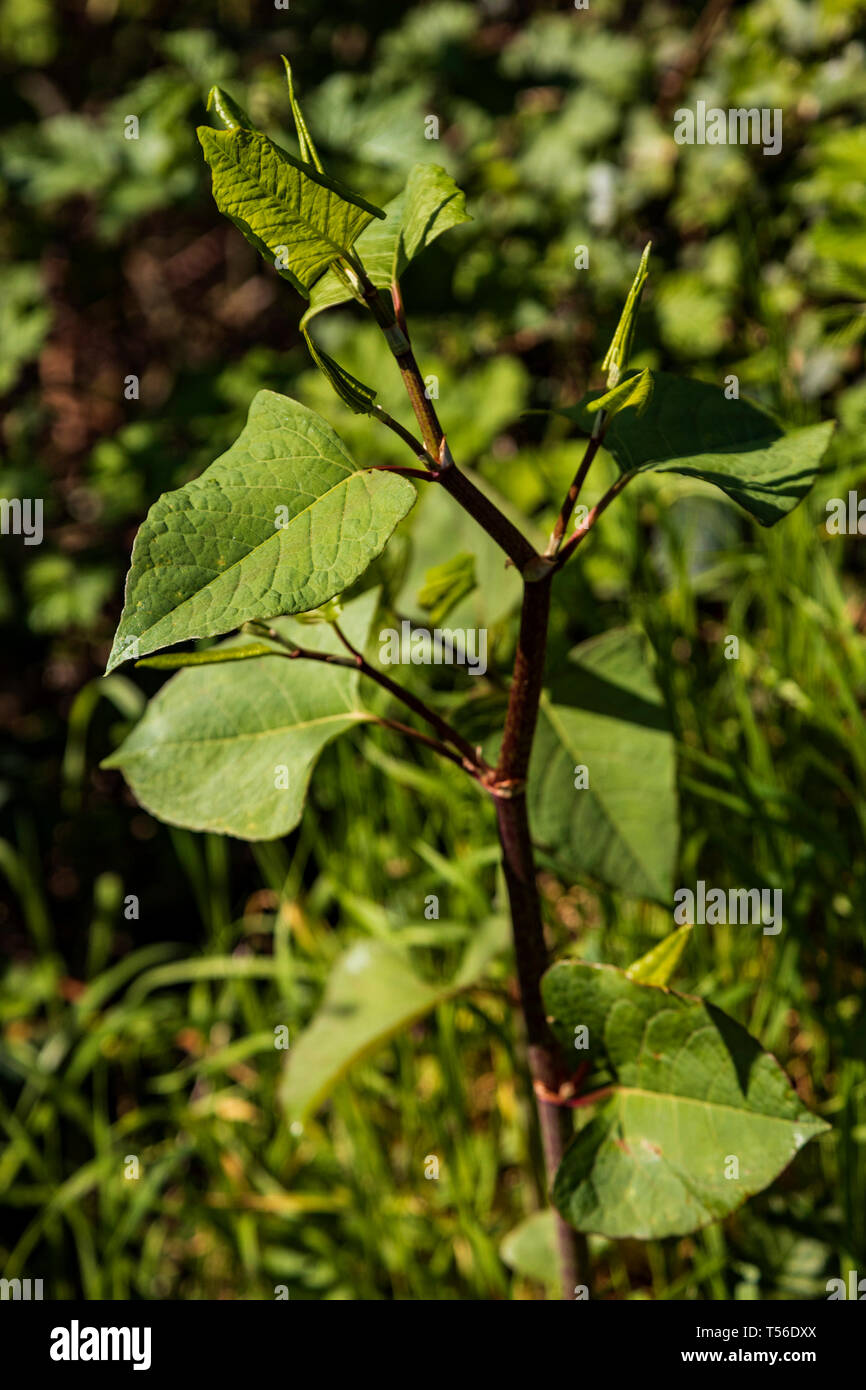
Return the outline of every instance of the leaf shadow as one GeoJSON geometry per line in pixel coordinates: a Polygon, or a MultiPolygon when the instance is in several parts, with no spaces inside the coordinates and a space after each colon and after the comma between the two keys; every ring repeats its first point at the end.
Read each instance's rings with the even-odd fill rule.
{"type": "Polygon", "coordinates": [[[557,673],[550,683],[550,694],[554,704],[567,706],[667,733],[670,728],[667,713],[663,706],[640,695],[583,667],[579,667],[557,673]]]}

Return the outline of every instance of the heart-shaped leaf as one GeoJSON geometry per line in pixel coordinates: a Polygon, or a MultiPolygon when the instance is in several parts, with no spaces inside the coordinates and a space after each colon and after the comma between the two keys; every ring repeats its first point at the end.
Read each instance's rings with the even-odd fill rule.
{"type": "MultiPolygon", "coordinates": [[[[164,685],[128,738],[102,765],[121,769],[140,804],[161,820],[192,829],[232,835],[247,840],[272,839],[289,832],[300,819],[313,766],[327,742],[369,717],[360,705],[356,670],[278,655],[283,649],[274,645],[273,655],[183,669],[164,685]]],[[[344,654],[344,649],[328,624],[310,626],[285,618],[274,622],[275,631],[296,645],[344,654]]],[[[365,647],[378,595],[372,590],[345,606],[340,625],[354,646],[365,647]]],[[[238,637],[214,650],[219,653],[245,649],[244,639],[238,637]]]]}
{"type": "MultiPolygon", "coordinates": [[[[619,408],[604,437],[604,444],[623,473],[652,470],[674,472],[701,479],[719,487],[766,527],[774,524],[796,507],[812,485],[834,429],[832,421],[785,433],[772,417],[746,400],[728,399],[721,388],[699,381],[664,373],[652,373],[652,393],[619,408]]],[[[593,421],[587,406],[603,393],[593,392],[566,413],[590,431],[593,421]]]]}
{"type": "Polygon", "coordinates": [[[298,291],[308,298],[312,286],[336,260],[347,257],[363,229],[375,218],[384,218],[386,214],[313,166],[296,159],[263,134],[238,124],[221,132],[208,127],[198,127],[198,136],[213,177],[213,195],[218,207],[298,291]]]}
{"type": "MultiPolygon", "coordinates": [[[[411,170],[404,190],[386,205],[384,221],[368,226],[358,239],[356,251],[374,285],[385,290],[401,277],[409,263],[446,230],[471,219],[465,208],[465,196],[444,169],[436,165],[417,164],[411,170]]],[[[310,295],[310,305],[302,321],[302,326],[322,310],[347,301],[352,297],[347,285],[331,271],[317,283],[310,295]]]]}
{"type": "Polygon", "coordinates": [[[571,653],[569,666],[555,678],[543,700],[531,759],[528,795],[533,835],[540,849],[571,872],[589,874],[629,894],[670,902],[678,835],[674,742],[661,695],[649,667],[647,645],[639,633],[620,629],[584,643],[571,653]]]}
{"type": "Polygon", "coordinates": [[[232,447],[196,480],[156,501],[136,537],[126,589],[126,601],[107,669],[177,642],[229,632],[251,618],[267,619],[316,607],[351,585],[383,548],[397,522],[407,514],[416,496],[412,484],[394,473],[359,471],[332,428],[310,409],[270,391],[260,391],[253,400],[246,426],[232,447]]]}
{"type": "Polygon", "coordinates": [[[602,1111],[573,1140],[556,1175],[553,1197],[564,1218],[578,1229],[612,1237],[650,1239],[683,1234],[721,1218],[773,1181],[808,1140],[829,1127],[805,1108],[778,1063],[739,1024],[705,1001],[634,981],[613,967],[561,961],[548,971],[541,984],[545,1006],[557,1035],[573,1057],[577,1028],[588,1031],[588,1057],[614,1074],[611,1094],[602,1111]]]}

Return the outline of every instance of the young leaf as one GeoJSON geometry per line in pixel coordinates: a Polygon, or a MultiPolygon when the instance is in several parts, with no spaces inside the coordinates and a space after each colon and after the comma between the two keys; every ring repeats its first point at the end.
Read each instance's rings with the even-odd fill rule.
{"type": "Polygon", "coordinates": [[[449,560],[428,570],[423,585],[418,594],[418,604],[428,615],[434,626],[442,622],[465,597],[474,591],[477,585],[474,554],[461,552],[449,560]]]}
{"type": "MultiPolygon", "coordinates": [[[[367,227],[358,238],[356,251],[374,285],[381,289],[387,289],[400,278],[410,262],[445,231],[471,219],[465,209],[465,196],[441,166],[417,164],[411,169],[405,189],[385,207],[385,221],[367,227]]],[[[321,311],[351,299],[351,291],[338,275],[330,272],[319,280],[310,295],[310,305],[302,321],[302,327],[321,311]]]]}
{"type": "MultiPolygon", "coordinates": [[[[652,396],[641,411],[630,406],[620,408],[605,434],[604,445],[623,473],[650,470],[674,472],[704,480],[720,488],[765,526],[773,525],[792,510],[811,488],[834,428],[832,421],[785,433],[769,415],[744,399],[728,399],[719,387],[665,373],[654,373],[652,396]]],[[[588,408],[599,393],[593,392],[568,413],[589,423],[588,408]]]]}
{"type": "MultiPolygon", "coordinates": [[[[462,508],[455,508],[452,499],[439,487],[423,487],[420,492],[417,505],[410,520],[401,530],[410,536],[409,558],[405,578],[395,599],[395,609],[416,623],[424,625],[427,617],[417,598],[429,571],[437,566],[442,556],[455,552],[473,554],[478,585],[451,613],[451,619],[460,626],[490,629],[502,622],[521,604],[522,579],[514,566],[504,567],[501,549],[462,508]]],[[[475,474],[472,481],[516,524],[523,526],[530,541],[539,548],[543,546],[545,538],[481,475],[475,474]]]]}
{"type": "Polygon", "coordinates": [[[528,802],[535,840],[543,852],[572,872],[589,874],[631,895],[671,902],[678,833],[674,742],[660,693],[651,673],[645,640],[633,630],[616,630],[585,642],[571,653],[568,667],[555,677],[542,703],[530,767],[528,802]]]}
{"type": "Polygon", "coordinates": [[[249,130],[255,130],[254,126],[246,112],[230,95],[218,86],[213,86],[210,91],[207,102],[207,110],[213,110],[221,121],[225,129],[232,130],[242,129],[249,130]]]}
{"type": "Polygon", "coordinates": [[[362,383],[314,343],[309,333],[304,329],[304,336],[311,355],[314,361],[342,401],[356,414],[371,414],[375,409],[376,391],[362,383]]]}
{"type": "MultiPolygon", "coordinates": [[[[610,417],[626,407],[632,407],[637,411],[638,415],[642,414],[652,394],[653,386],[653,377],[648,368],[621,381],[617,386],[585,404],[583,408],[590,416],[602,410],[610,417]]],[[[570,410],[564,410],[562,414],[569,414],[570,410]]]]}
{"type": "Polygon", "coordinates": [[[292,70],[288,59],[283,55],[289,94],[289,98],[295,125],[302,160],[313,165],[320,173],[324,173],[323,166],[295,95],[292,70]]]}
{"type": "MultiPolygon", "coordinates": [[[[160,819],[171,824],[253,840],[272,839],[289,832],[300,819],[313,766],[326,743],[369,717],[360,705],[358,672],[346,668],[298,659],[274,659],[273,655],[183,670],[165,684],[127,739],[102,765],[121,769],[140,804],[160,819]]],[[[343,654],[344,649],[329,625],[303,626],[288,618],[273,623],[282,637],[309,648],[343,654]]],[[[342,624],[349,639],[361,649],[366,643],[378,596],[371,590],[345,607],[342,624]]],[[[243,650],[234,639],[215,651],[228,654],[243,650]]]]}
{"type": "Polygon", "coordinates": [[[623,372],[628,364],[642,292],[648,276],[648,262],[652,244],[648,242],[643,252],[640,263],[623,309],[622,314],[613,338],[602,363],[602,369],[608,373],[607,386],[609,390],[617,386],[623,372]]]}
{"type": "Polygon", "coordinates": [[[453,980],[434,986],[417,976],[406,954],[383,940],[358,943],[337,961],[330,974],[322,1003],[313,1021],[290,1050],[280,1100],[291,1119],[302,1119],[315,1110],[349,1069],[441,1003],[477,983],[485,973],[493,956],[508,943],[508,925],[502,918],[491,918],[478,929],[453,980]]]}
{"type": "Polygon", "coordinates": [[[395,474],[358,470],[335,433],[318,415],[296,402],[269,391],[260,391],[254,399],[245,428],[233,446],[194,481],[156,501],[136,537],[126,591],[126,601],[107,668],[187,639],[224,634],[249,620],[303,611],[321,605],[355,581],[386,543],[395,525],[409,510],[416,496],[411,483],[395,474]]]}
{"type": "Polygon", "coordinates": [[[223,131],[200,126],[197,133],[213,176],[213,195],[219,209],[232,220],[242,233],[305,297],[336,259],[348,257],[356,240],[373,218],[385,218],[385,213],[312,166],[294,158],[263,134],[239,127],[223,131]]]}
{"type": "Polygon", "coordinates": [[[628,978],[636,982],[651,985],[666,986],[680,960],[693,928],[692,924],[687,924],[676,929],[629,966],[625,972],[628,978]]]}
{"type": "Polygon", "coordinates": [[[625,973],[608,966],[560,961],[543,978],[542,994],[556,1034],[574,1057],[575,1028],[588,1029],[590,1059],[614,1073],[612,1093],[602,1112],[573,1139],[556,1176],[552,1197],[565,1218],[578,1229],[617,1238],[651,1239],[684,1234],[721,1218],[773,1181],[808,1140],[829,1127],[805,1108],[778,1063],[738,1023],[705,1001],[629,980],[625,973]]]}

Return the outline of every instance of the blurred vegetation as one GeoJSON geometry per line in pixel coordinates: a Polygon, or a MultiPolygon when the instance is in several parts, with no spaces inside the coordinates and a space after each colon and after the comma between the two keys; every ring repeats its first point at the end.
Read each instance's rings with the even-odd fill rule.
{"type": "MultiPolygon", "coordinates": [[[[211,83],[225,85],[274,136],[293,148],[280,54],[289,54],[327,167],[381,205],[417,159],[443,163],[466,191],[474,221],[436,244],[402,286],[421,363],[439,378],[439,408],[454,453],[545,530],[580,456],[561,419],[521,412],[574,399],[591,385],[645,240],[655,249],[633,360],[740,387],[793,424],[839,419],[829,465],[813,494],[777,531],[761,533],[716,492],[672,475],[633,484],[557,583],[552,660],[581,638],[631,620],[649,633],[679,739],[683,821],[681,882],[782,887],[786,929],[777,939],[726,926],[696,931],[677,979],[732,1012],[779,1056],[804,1098],[834,1124],[771,1189],[721,1225],[662,1244],[594,1242],[599,1297],[824,1298],[827,1277],[866,1267],[866,1031],[864,1017],[866,584],[861,540],[826,534],[825,503],[864,482],[866,247],[863,0],[709,0],[708,5],[593,0],[589,10],[508,0],[274,6],[221,0],[208,12],[183,0],[1,0],[0,368],[3,496],[44,497],[47,535],[39,548],[2,536],[0,590],[4,653],[0,941],[7,964],[0,991],[1,1273],[44,1277],[49,1298],[272,1298],[278,1282],[295,1298],[539,1298],[538,1260],[502,1261],[500,1243],[538,1204],[538,1163],[507,959],[486,991],[449,1004],[354,1073],[306,1133],[290,1134],[274,1101],[281,1061],[272,1030],[307,1024],[335,956],[355,938],[400,936],[426,970],[444,976],[497,893],[491,814],[457,776],[386,734],[368,732],[324,754],[302,828],[286,842],[253,846],[170,830],[136,807],[117,774],[97,769],[161,681],[154,671],[101,679],[134,531],[155,496],[199,473],[235,438],[258,386],[293,394],[328,416],[358,458],[391,458],[397,442],[339,406],[297,335],[301,303],[216,212],[194,134],[211,83]],[[696,101],[784,110],[784,148],[676,146],[672,111],[696,101]],[[440,1156],[441,1180],[424,1181],[425,1155],[440,1156]],[[424,920],[426,895],[440,895],[441,921],[424,920]],[[724,660],[727,633],[740,636],[740,661],[724,660]],[[141,1179],[124,1179],[126,1156],[140,1158],[141,1179]],[[580,244],[590,247],[590,270],[573,268],[580,244]],[[139,117],[139,139],[123,138],[127,115],[139,117]],[[429,114],[440,120],[439,140],[424,138],[429,114]]],[[[541,879],[552,944],[624,965],[670,929],[670,914],[546,872],[541,879]]],[[[488,685],[413,667],[411,680],[435,682],[467,729],[486,727],[513,636],[507,582],[494,576],[492,592],[466,601],[497,637],[488,685]]],[[[427,502],[375,577],[408,612],[436,536],[449,551],[472,549],[452,515],[427,502]]],[[[316,333],[347,369],[376,384],[393,369],[374,332],[349,309],[320,318],[316,333]]],[[[382,403],[407,420],[397,381],[382,403]]],[[[613,473],[602,457],[589,501],[613,473]]]]}

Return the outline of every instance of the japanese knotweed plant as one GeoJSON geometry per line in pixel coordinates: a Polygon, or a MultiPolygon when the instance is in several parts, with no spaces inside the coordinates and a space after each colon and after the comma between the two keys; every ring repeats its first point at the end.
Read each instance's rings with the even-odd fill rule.
{"type": "MultiPolygon", "coordinates": [[[[552,1199],[563,1297],[589,1284],[584,1233],[647,1238],[683,1234],[724,1216],[775,1178],[802,1145],[827,1127],[802,1104],[777,1062],[741,1026],[708,1003],[666,987],[689,928],[681,929],[626,971],[571,959],[550,965],[536,883],[533,842],[562,864],[633,895],[671,903],[677,834],[674,742],[640,634],[622,629],[585,644],[544,684],[551,586],[612,501],[640,472],[663,469],[714,483],[766,527],[782,520],[807,493],[829,440],[830,423],[786,432],[763,410],[707,384],[662,373],[628,371],[629,352],[647,268],[647,247],[603,365],[607,384],[565,412],[589,439],[546,547],[540,550],[454,460],[411,345],[398,281],[409,264],[441,234],[467,220],[463,195],[442,167],[416,164],[402,193],[381,210],[325,173],[287,74],[300,157],[281,149],[217,88],[209,103],[223,129],[198,129],[218,208],[310,304],[301,324],[313,358],[344,404],[399,435],[412,457],[406,467],[357,463],[325,419],[292,398],[261,390],[237,441],[198,478],[155,502],[138,534],[108,670],[131,658],[166,670],[179,667],[108,764],[122,769],[141,804],[168,823],[255,840],[279,838],[298,824],[316,757],[330,740],[372,721],[422,744],[463,771],[495,808],[531,1072],[552,1199]],[[478,748],[434,708],[377,668],[366,654],[379,591],[369,589],[341,604],[416,501],[416,484],[440,490],[477,523],[521,576],[522,604],[504,723],[498,738],[478,748]],[[414,434],[376,404],[376,392],[334,362],[309,335],[317,314],[353,300],[372,314],[394,356],[418,425],[414,434]],[[617,464],[618,478],[592,509],[574,510],[601,445],[617,464]],[[360,680],[377,683],[414,723],[376,716],[360,702],[360,680]],[[160,648],[240,630],[246,635],[203,649],[148,658],[160,648]],[[590,786],[574,791],[575,765],[591,769],[590,786]]],[[[496,944],[496,932],[481,928],[454,980],[438,988],[414,973],[405,955],[379,941],[352,948],[331,975],[320,1013],[291,1051],[282,1098],[295,1125],[315,1108],[355,1058],[477,980],[496,944]]],[[[440,554],[432,588],[465,594],[468,577],[462,559],[440,554]]]]}

